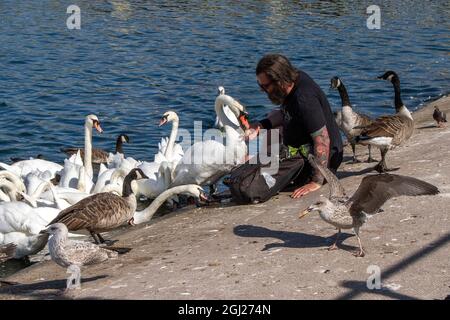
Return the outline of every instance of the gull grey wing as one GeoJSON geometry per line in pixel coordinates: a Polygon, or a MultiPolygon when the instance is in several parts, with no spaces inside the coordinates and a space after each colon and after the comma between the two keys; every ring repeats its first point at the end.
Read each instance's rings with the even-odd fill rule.
{"type": "Polygon", "coordinates": [[[368,214],[375,214],[385,202],[391,198],[404,195],[406,196],[429,195],[433,195],[439,193],[438,188],[433,185],[418,179],[411,177],[389,174],[380,174],[365,177],[358,188],[349,201],[352,203],[350,210],[351,215],[356,215],[363,211],[368,214]]]}
{"type": "Polygon", "coordinates": [[[308,155],[308,160],[311,165],[312,166],[317,170],[318,169],[330,185],[330,194],[329,199],[335,198],[341,198],[345,197],[345,191],[338,179],[328,168],[324,167],[318,163],[316,161],[315,157],[311,154],[308,155]]]}
{"type": "Polygon", "coordinates": [[[108,259],[108,255],[105,250],[98,246],[94,244],[88,242],[76,241],[70,241],[64,248],[65,253],[65,257],[74,264],[82,265],[86,265],[98,263],[102,262],[108,259]]]}

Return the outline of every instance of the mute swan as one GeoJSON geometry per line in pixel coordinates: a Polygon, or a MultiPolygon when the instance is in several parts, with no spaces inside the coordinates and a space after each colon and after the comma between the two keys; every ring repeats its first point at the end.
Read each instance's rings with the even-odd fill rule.
{"type": "Polygon", "coordinates": [[[78,182],[80,175],[80,168],[84,165],[81,157],[81,153],[79,151],[68,159],[64,159],[64,168],[60,174],[60,180],[58,186],[66,188],[77,188],[78,182]]]}
{"type": "Polygon", "coordinates": [[[118,227],[129,220],[133,215],[136,209],[137,205],[136,197],[132,190],[131,184],[135,180],[146,178],[145,174],[139,169],[133,169],[126,177],[123,186],[122,197],[111,193],[101,193],[89,196],[72,206],[60,212],[58,216],[48,224],[60,223],[64,223],[70,231],[74,231],[86,229],[90,232],[96,243],[101,243],[105,242],[99,233],[111,230],[118,227]]]}
{"type": "Polygon", "coordinates": [[[157,174],[159,170],[160,165],[163,161],[167,161],[172,169],[175,168],[176,164],[180,161],[183,155],[183,151],[181,145],[175,143],[176,138],[178,131],[179,122],[179,118],[177,114],[173,111],[168,111],[164,113],[160,121],[159,126],[163,125],[169,122],[172,122],[172,127],[169,139],[162,138],[159,144],[158,152],[155,156],[153,162],[144,162],[138,166],[150,179],[157,180],[157,174]]]}
{"type": "Polygon", "coordinates": [[[0,162],[0,167],[22,178],[26,176],[31,172],[37,169],[44,171],[49,171],[52,178],[64,168],[56,163],[45,160],[39,159],[34,159],[32,160],[26,160],[20,161],[10,165],[0,162]]]}
{"type": "Polygon", "coordinates": [[[247,148],[244,137],[244,130],[248,128],[247,114],[244,107],[238,102],[230,96],[221,93],[216,99],[215,104],[215,110],[219,119],[219,123],[225,128],[226,144],[213,140],[209,140],[195,143],[186,151],[182,159],[174,170],[174,178],[171,186],[175,186],[187,184],[212,185],[223,176],[231,171],[237,164],[244,163],[247,152],[247,148]],[[233,114],[238,120],[240,127],[227,118],[223,110],[226,104],[233,114]]]}
{"type": "Polygon", "coordinates": [[[171,182],[171,168],[168,162],[164,161],[160,165],[157,173],[154,178],[143,179],[135,182],[134,187],[134,191],[137,197],[143,195],[150,199],[155,199],[158,195],[169,187],[171,182]]]}
{"type": "Polygon", "coordinates": [[[187,194],[199,199],[203,200],[207,200],[206,196],[204,195],[203,190],[199,185],[191,184],[186,185],[174,187],[163,192],[144,210],[134,213],[133,218],[129,219],[129,224],[134,225],[144,223],[150,221],[154,214],[165,201],[170,198],[176,195],[181,194],[187,194]]]}
{"type": "Polygon", "coordinates": [[[18,201],[20,196],[20,194],[15,184],[8,180],[4,178],[0,178],[0,200],[5,202],[18,201]]]}
{"type": "MultiPolygon", "coordinates": [[[[104,163],[108,163],[109,153],[101,149],[93,148],[92,151],[92,163],[99,164],[104,163]]],[[[126,134],[121,134],[117,137],[116,142],[115,153],[124,154],[123,149],[123,143],[129,143],[130,139],[126,134]]],[[[79,150],[81,153],[81,157],[84,157],[84,148],[68,147],[70,148],[61,148],[61,151],[65,153],[69,156],[76,154],[79,150]]]]}

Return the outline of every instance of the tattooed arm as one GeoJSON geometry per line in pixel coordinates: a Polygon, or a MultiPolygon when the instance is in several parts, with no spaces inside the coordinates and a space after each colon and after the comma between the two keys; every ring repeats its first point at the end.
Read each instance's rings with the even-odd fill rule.
{"type": "MultiPolygon", "coordinates": [[[[317,160],[323,167],[327,167],[328,165],[330,149],[330,140],[327,128],[324,125],[324,127],[315,132],[311,135],[313,140],[314,148],[314,155],[317,160]]],[[[321,185],[324,183],[324,177],[319,173],[321,172],[316,169],[311,180],[321,185]]]]}
{"type": "MultiPolygon", "coordinates": [[[[325,126],[311,134],[313,140],[314,146],[314,154],[318,162],[323,166],[327,167],[329,158],[330,140],[327,128],[325,126]]],[[[303,186],[298,188],[292,193],[291,198],[298,198],[311,192],[320,189],[320,188],[324,181],[324,177],[320,174],[319,170],[315,171],[311,182],[303,186]]]]}

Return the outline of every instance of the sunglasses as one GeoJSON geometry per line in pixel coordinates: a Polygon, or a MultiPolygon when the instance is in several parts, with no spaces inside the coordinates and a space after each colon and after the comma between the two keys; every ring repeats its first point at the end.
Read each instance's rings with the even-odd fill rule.
{"type": "Polygon", "coordinates": [[[262,90],[266,92],[267,92],[270,87],[274,81],[273,80],[265,84],[258,83],[260,82],[258,80],[257,83],[262,90]]]}

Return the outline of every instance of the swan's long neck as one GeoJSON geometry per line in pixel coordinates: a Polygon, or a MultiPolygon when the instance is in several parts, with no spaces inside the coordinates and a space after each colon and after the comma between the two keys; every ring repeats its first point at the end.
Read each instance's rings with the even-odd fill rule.
{"type": "Polygon", "coordinates": [[[223,110],[223,106],[226,104],[232,109],[237,109],[234,105],[235,102],[233,98],[225,95],[221,95],[216,98],[215,106],[215,110],[218,117],[220,121],[223,125],[225,130],[226,136],[226,142],[227,162],[228,164],[228,160],[242,160],[237,158],[245,157],[245,152],[242,154],[237,154],[241,149],[244,150],[245,144],[243,137],[243,132],[241,128],[230,121],[223,110]]]}
{"type": "Polygon", "coordinates": [[[173,155],[173,151],[174,145],[178,131],[179,121],[178,117],[174,119],[172,123],[172,128],[168,143],[164,155],[166,159],[168,159],[172,160],[173,155]]]}
{"type": "Polygon", "coordinates": [[[150,221],[150,220],[162,204],[168,199],[173,196],[187,191],[188,186],[184,185],[185,186],[180,186],[174,187],[163,192],[157,197],[153,201],[150,206],[143,210],[138,212],[134,212],[134,223],[139,224],[144,223],[150,221]]]}
{"type": "Polygon", "coordinates": [[[7,201],[15,201],[17,200],[17,196],[18,190],[15,184],[5,179],[0,179],[0,188],[4,188],[9,198],[9,200],[4,200],[7,201]]]}
{"type": "Polygon", "coordinates": [[[351,107],[351,106],[348,94],[346,89],[343,83],[341,82],[339,86],[338,85],[338,89],[341,99],[341,103],[342,107],[346,106],[351,107]]]}
{"type": "Polygon", "coordinates": [[[85,136],[84,161],[84,165],[86,169],[86,173],[91,180],[93,177],[92,156],[92,125],[90,125],[86,120],[85,125],[85,136]]]}
{"type": "Polygon", "coordinates": [[[12,172],[6,171],[7,169],[5,171],[1,171],[0,174],[0,178],[4,178],[10,181],[15,185],[18,190],[18,191],[25,192],[27,191],[25,186],[22,180],[12,172]]]}

